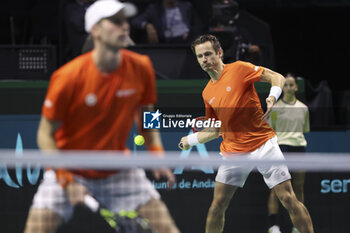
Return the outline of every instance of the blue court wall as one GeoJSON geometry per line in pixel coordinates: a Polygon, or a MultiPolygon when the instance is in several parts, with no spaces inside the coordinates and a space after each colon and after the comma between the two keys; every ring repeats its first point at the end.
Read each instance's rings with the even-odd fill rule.
{"type": "MultiPolygon", "coordinates": [[[[16,145],[17,134],[20,133],[21,135],[24,149],[32,149],[37,148],[36,141],[36,134],[39,121],[41,115],[0,115],[0,148],[3,149],[5,148],[14,149],[16,145]]],[[[307,152],[350,152],[350,131],[316,131],[305,134],[308,143],[307,152]]],[[[161,132],[163,143],[166,150],[178,150],[177,145],[181,137],[186,134],[183,132],[161,132]]],[[[135,128],[133,128],[130,135],[127,145],[130,149],[143,150],[146,148],[140,147],[135,148],[132,140],[133,136],[138,134],[135,128]]],[[[206,144],[207,151],[218,151],[221,140],[217,140],[206,144]]]]}

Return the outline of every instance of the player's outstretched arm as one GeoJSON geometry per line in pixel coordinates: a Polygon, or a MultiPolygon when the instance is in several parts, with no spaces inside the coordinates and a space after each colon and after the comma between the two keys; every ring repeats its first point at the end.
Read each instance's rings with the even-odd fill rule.
{"type": "Polygon", "coordinates": [[[201,131],[194,134],[189,135],[181,138],[181,139],[178,145],[181,150],[187,150],[192,146],[198,144],[202,144],[211,141],[220,137],[220,128],[206,128],[201,131]]]}

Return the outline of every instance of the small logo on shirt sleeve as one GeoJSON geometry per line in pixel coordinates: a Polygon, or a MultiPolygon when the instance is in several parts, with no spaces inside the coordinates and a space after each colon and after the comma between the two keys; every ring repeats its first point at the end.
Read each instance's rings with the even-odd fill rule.
{"type": "Polygon", "coordinates": [[[47,98],[44,102],[44,106],[48,108],[51,108],[53,105],[52,101],[48,99],[47,98]]]}
{"type": "Polygon", "coordinates": [[[97,96],[95,94],[91,93],[90,92],[87,96],[86,94],[85,100],[85,104],[90,107],[94,106],[95,104],[96,106],[97,100],[97,96]]]}
{"type": "Polygon", "coordinates": [[[215,98],[216,97],[214,97],[210,99],[208,103],[211,105],[215,98]]]}
{"type": "Polygon", "coordinates": [[[127,97],[136,93],[136,89],[122,89],[124,90],[119,90],[116,92],[116,96],[119,97],[127,97]]]}

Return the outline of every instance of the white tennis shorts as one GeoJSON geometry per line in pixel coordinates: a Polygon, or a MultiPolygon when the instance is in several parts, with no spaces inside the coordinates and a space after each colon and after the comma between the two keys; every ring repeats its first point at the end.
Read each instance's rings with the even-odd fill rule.
{"type": "MultiPolygon", "coordinates": [[[[84,185],[88,190],[99,202],[102,205],[116,213],[122,210],[130,211],[131,210],[135,210],[140,206],[148,202],[152,198],[159,199],[160,196],[146,176],[144,170],[139,169],[121,171],[116,174],[103,179],[86,179],[79,176],[75,176],[75,181],[84,185]]],[[[44,172],[44,177],[40,184],[34,197],[31,208],[40,209],[49,209],[53,211],[63,218],[66,221],[70,219],[73,213],[73,209],[64,190],[61,185],[57,182],[55,172],[50,170],[44,172]]]]}
{"type": "MultiPolygon", "coordinates": [[[[230,165],[223,165],[219,167],[218,172],[216,177],[216,181],[222,183],[234,186],[243,187],[247,178],[250,173],[254,168],[254,166],[250,166],[246,167],[230,165]]],[[[265,166],[258,166],[257,169],[263,176],[265,182],[270,189],[279,184],[292,178],[288,170],[287,166],[283,165],[267,165],[265,166]]],[[[257,159],[266,160],[284,160],[284,157],[278,145],[276,136],[269,140],[260,147],[253,152],[249,152],[243,155],[250,159],[259,160],[257,159]]],[[[223,157],[224,160],[228,158],[223,157]]]]}

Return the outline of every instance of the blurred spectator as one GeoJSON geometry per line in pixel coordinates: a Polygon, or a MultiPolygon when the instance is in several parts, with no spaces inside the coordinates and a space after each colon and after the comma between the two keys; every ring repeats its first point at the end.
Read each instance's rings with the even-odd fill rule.
{"type": "Polygon", "coordinates": [[[191,2],[193,6],[196,10],[204,26],[204,32],[207,33],[209,29],[210,21],[212,14],[212,4],[213,0],[191,0],[191,2]]]}
{"type": "Polygon", "coordinates": [[[36,0],[38,1],[33,2],[33,6],[29,12],[29,44],[56,44],[58,36],[58,1],[36,0]]]}
{"type": "Polygon", "coordinates": [[[232,62],[239,60],[247,61],[258,65],[262,65],[271,68],[273,67],[273,50],[272,41],[268,25],[264,22],[240,8],[236,0],[214,0],[212,6],[212,11],[210,23],[209,33],[214,35],[219,39],[224,50],[224,62],[232,62]]]}
{"type": "Polygon", "coordinates": [[[161,43],[190,43],[195,37],[203,32],[203,25],[197,13],[190,2],[186,2],[178,0],[163,0],[150,4],[143,13],[136,17],[131,22],[131,26],[139,30],[144,30],[147,35],[147,42],[152,44],[161,43]]]}
{"type": "Polygon", "coordinates": [[[64,8],[64,24],[66,37],[65,40],[66,42],[64,46],[64,52],[65,58],[69,60],[81,54],[81,50],[84,43],[88,35],[84,28],[84,17],[86,9],[96,0],[72,0],[66,4],[64,8]]]}

